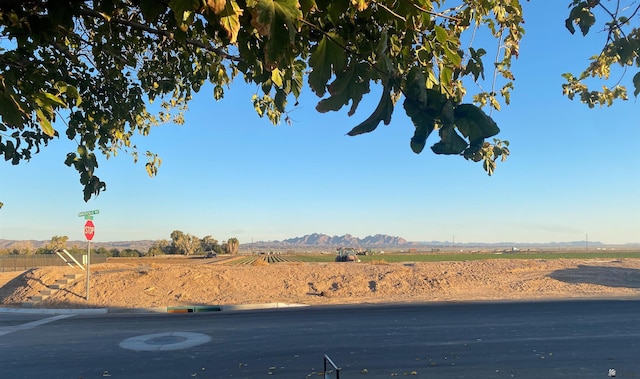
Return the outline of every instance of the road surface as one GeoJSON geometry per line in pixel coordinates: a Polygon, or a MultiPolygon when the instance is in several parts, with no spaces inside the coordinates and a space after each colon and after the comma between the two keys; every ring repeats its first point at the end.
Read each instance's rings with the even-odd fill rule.
{"type": "Polygon", "coordinates": [[[321,307],[235,312],[172,314],[37,315],[29,314],[0,314],[0,378],[59,378],[63,379],[114,378],[322,378],[324,353],[341,367],[340,377],[365,379],[399,377],[434,378],[607,378],[615,373],[618,378],[640,378],[640,300],[597,301],[518,302],[514,303],[451,303],[408,305],[321,307]]]}

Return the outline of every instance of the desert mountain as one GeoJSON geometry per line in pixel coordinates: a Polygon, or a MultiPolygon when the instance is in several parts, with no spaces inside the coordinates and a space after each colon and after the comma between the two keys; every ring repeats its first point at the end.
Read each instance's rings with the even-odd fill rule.
{"type": "Polygon", "coordinates": [[[378,234],[361,238],[356,237],[350,234],[346,234],[341,236],[331,236],[324,234],[314,233],[305,236],[286,239],[280,242],[283,246],[295,246],[299,245],[314,246],[365,246],[369,247],[378,246],[407,246],[413,244],[400,237],[378,234]]]}

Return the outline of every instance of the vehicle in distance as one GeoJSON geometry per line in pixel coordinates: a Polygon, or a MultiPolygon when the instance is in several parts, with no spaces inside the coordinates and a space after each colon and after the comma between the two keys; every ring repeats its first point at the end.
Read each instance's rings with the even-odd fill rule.
{"type": "Polygon", "coordinates": [[[338,248],[337,251],[337,255],[335,259],[336,262],[360,262],[360,260],[357,256],[358,251],[354,248],[338,248]]]}

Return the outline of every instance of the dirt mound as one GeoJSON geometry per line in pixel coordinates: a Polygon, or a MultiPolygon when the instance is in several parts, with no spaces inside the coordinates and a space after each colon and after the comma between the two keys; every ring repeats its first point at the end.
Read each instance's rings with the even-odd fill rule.
{"type": "Polygon", "coordinates": [[[640,260],[629,259],[611,260],[493,260],[454,262],[378,264],[356,263],[303,263],[295,262],[253,266],[239,266],[219,264],[186,263],[179,264],[143,259],[127,263],[107,263],[93,265],[90,280],[90,302],[86,301],[86,280],[83,272],[66,267],[47,267],[0,277],[0,306],[18,306],[68,273],[81,274],[73,282],[41,303],[38,307],[59,308],[111,307],[134,308],[197,305],[218,305],[263,303],[330,304],[487,300],[509,300],[640,296],[640,260]]]}

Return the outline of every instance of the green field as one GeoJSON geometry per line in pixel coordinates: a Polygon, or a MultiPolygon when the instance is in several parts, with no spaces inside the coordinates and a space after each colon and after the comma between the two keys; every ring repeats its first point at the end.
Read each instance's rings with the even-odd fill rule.
{"type": "MultiPolygon", "coordinates": [[[[390,263],[415,262],[471,261],[476,260],[507,259],[530,259],[534,260],[569,259],[605,259],[640,258],[640,251],[624,251],[606,252],[602,251],[592,252],[562,251],[558,252],[527,252],[503,253],[393,253],[358,256],[361,262],[384,261],[390,263]]],[[[289,262],[307,262],[311,263],[334,262],[336,256],[332,254],[323,254],[305,253],[303,254],[261,255],[247,256],[232,260],[227,264],[251,264],[261,260],[268,263],[289,262]]]]}
{"type": "Polygon", "coordinates": [[[431,262],[454,261],[486,260],[495,259],[543,259],[547,260],[554,259],[610,259],[633,258],[640,258],[640,251],[628,251],[624,252],[552,252],[502,253],[498,254],[494,253],[450,253],[428,254],[390,254],[367,256],[360,256],[361,262],[368,262],[372,260],[383,260],[389,262],[431,262]]]}

